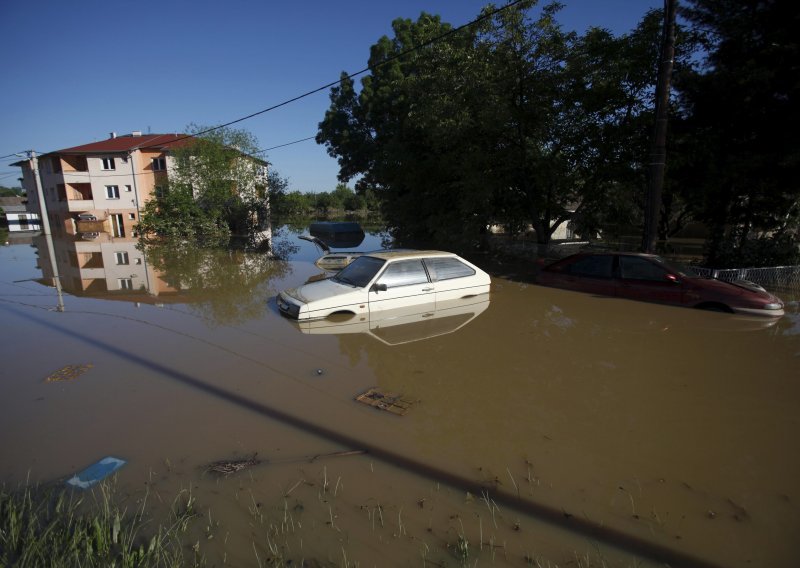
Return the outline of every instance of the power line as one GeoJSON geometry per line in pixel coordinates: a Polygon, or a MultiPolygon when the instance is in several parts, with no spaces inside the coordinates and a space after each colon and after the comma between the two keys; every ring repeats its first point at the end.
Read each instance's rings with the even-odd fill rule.
{"type": "MultiPolygon", "coordinates": [[[[391,56],[376,64],[368,66],[356,72],[347,75],[346,79],[352,79],[362,74],[376,69],[400,58],[438,42],[480,22],[490,18],[499,13],[509,9],[527,0],[513,0],[504,6],[482,15],[472,21],[450,30],[418,45],[391,56]]],[[[277,109],[337,85],[341,83],[341,78],[272,106],[220,125],[209,128],[196,133],[180,136],[169,141],[170,144],[209,133],[277,109]]],[[[295,144],[313,139],[315,136],[305,138],[254,152],[256,154],[295,144]]],[[[153,144],[152,140],[146,145],[136,146],[130,149],[144,149],[161,146],[161,144],[153,144]]],[[[15,157],[16,153],[5,156],[0,159],[15,157]]],[[[43,155],[50,152],[38,152],[43,155]]]]}
{"type": "MultiPolygon", "coordinates": [[[[487,13],[467,23],[452,29],[421,44],[398,53],[376,64],[347,75],[346,79],[351,79],[372,70],[440,41],[464,29],[474,25],[527,0],[514,0],[504,6],[487,13]]],[[[244,121],[277,109],[342,83],[342,77],[337,80],[272,106],[220,125],[215,126],[199,132],[174,139],[173,142],[195,137],[244,121]]],[[[140,146],[136,149],[148,148],[152,146],[140,146]]]]}
{"type": "Polygon", "coordinates": [[[3,160],[11,158],[20,158],[19,154],[21,154],[25,153],[25,151],[22,151],[14,153],[4,156],[0,157],[0,160],[3,160]]]}
{"type": "Polygon", "coordinates": [[[268,148],[262,149],[253,153],[255,154],[260,154],[272,150],[299,143],[315,139],[317,136],[311,136],[309,137],[282,144],[268,148]]]}

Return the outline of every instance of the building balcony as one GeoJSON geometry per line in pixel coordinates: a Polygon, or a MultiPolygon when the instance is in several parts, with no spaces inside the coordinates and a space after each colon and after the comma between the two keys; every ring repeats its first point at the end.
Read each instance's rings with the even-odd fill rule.
{"type": "Polygon", "coordinates": [[[83,212],[90,211],[95,209],[95,205],[94,200],[80,199],[66,199],[67,207],[68,212],[83,212]]]}
{"type": "Polygon", "coordinates": [[[72,184],[89,183],[89,172],[81,172],[77,171],[73,172],[69,171],[63,171],[60,175],[64,183],[72,184]]]}
{"type": "MultiPolygon", "coordinates": [[[[82,234],[87,233],[106,233],[107,231],[106,223],[102,220],[95,221],[77,220],[75,221],[76,229],[76,233],[82,234]]],[[[85,240],[93,240],[88,238],[85,240]]]]}

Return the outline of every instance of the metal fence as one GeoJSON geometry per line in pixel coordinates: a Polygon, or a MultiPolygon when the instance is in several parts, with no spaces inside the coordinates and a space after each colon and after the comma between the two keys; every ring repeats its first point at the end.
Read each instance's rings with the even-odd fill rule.
{"type": "Polygon", "coordinates": [[[786,266],[755,268],[723,269],[713,269],[692,266],[693,270],[700,276],[711,277],[726,281],[743,280],[748,280],[767,288],[800,289],[800,265],[786,266]]]}

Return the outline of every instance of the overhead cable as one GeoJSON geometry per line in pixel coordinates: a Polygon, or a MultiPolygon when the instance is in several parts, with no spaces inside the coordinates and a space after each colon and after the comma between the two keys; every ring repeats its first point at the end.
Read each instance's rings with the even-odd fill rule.
{"type": "MultiPolygon", "coordinates": [[[[356,72],[347,75],[346,79],[351,79],[421,49],[440,41],[464,29],[474,25],[527,0],[514,0],[506,5],[486,13],[469,22],[444,33],[418,45],[391,56],[374,65],[368,66],[356,72]]],[[[304,98],[340,84],[343,79],[341,78],[272,106],[250,114],[223,124],[212,127],[193,134],[189,134],[171,141],[175,142],[185,139],[191,138],[224,128],[277,109],[304,98]]],[[[147,148],[152,146],[144,145],[136,148],[147,148]]]]}
{"type": "Polygon", "coordinates": [[[282,144],[268,148],[262,149],[253,153],[255,154],[259,154],[276,149],[315,139],[317,136],[312,136],[282,144]]]}

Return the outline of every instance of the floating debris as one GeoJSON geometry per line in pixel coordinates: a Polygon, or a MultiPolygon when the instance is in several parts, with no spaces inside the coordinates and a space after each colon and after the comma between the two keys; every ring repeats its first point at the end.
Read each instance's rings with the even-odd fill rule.
{"type": "Polygon", "coordinates": [[[318,454],[309,459],[309,463],[313,463],[315,461],[319,459],[333,457],[343,457],[347,456],[364,454],[367,452],[364,450],[346,450],[342,451],[324,454],[318,454]]]}
{"type": "Polygon", "coordinates": [[[727,501],[733,508],[734,510],[733,518],[739,522],[749,520],[750,516],[747,510],[742,506],[733,501],[732,499],[728,498],[727,501]]]}
{"type": "Polygon", "coordinates": [[[115,457],[108,456],[93,464],[75,475],[65,483],[83,489],[87,489],[100,481],[126,464],[126,461],[115,457]]]}
{"type": "Polygon", "coordinates": [[[248,459],[234,460],[222,460],[211,463],[206,469],[206,471],[223,475],[229,475],[250,467],[262,463],[256,457],[257,453],[254,453],[252,457],[248,459]]]}
{"type": "Polygon", "coordinates": [[[94,366],[91,364],[79,364],[75,365],[68,365],[53,373],[44,380],[49,383],[54,382],[70,381],[77,378],[94,366]]]}
{"type": "Polygon", "coordinates": [[[390,393],[385,393],[376,388],[372,388],[367,391],[357,396],[356,400],[360,402],[401,416],[406,414],[410,408],[414,403],[414,401],[403,399],[401,395],[390,393]]]}

